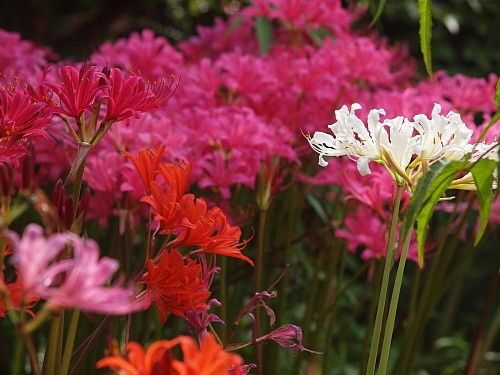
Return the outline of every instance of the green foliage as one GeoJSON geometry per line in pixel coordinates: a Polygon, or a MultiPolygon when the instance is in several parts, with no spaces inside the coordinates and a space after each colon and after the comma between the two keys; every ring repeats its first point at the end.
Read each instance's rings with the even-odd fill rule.
{"type": "Polygon", "coordinates": [[[260,53],[264,55],[269,52],[272,41],[272,27],[271,23],[267,18],[259,16],[255,20],[255,28],[256,36],[258,41],[260,53]]]}
{"type": "Polygon", "coordinates": [[[471,172],[473,176],[477,191],[478,200],[480,208],[479,216],[480,220],[479,228],[475,240],[475,244],[476,246],[482,237],[487,226],[494,195],[492,189],[494,178],[493,174],[497,165],[496,161],[488,159],[482,159],[475,164],[471,169],[471,172]]]}
{"type": "Polygon", "coordinates": [[[372,26],[378,21],[385,7],[387,0],[380,0],[379,2],[373,18],[369,26],[371,27],[372,26]]]}
{"type": "Polygon", "coordinates": [[[418,0],[419,22],[420,27],[419,28],[420,46],[423,57],[426,70],[429,75],[433,75],[432,64],[431,44],[432,26],[432,0],[418,0]]]}

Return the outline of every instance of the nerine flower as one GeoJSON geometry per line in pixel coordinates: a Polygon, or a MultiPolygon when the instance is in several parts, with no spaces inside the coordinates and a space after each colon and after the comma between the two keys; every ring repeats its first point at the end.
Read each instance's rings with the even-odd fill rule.
{"type": "Polygon", "coordinates": [[[12,243],[14,262],[23,291],[26,298],[35,295],[47,300],[53,308],[75,308],[90,312],[118,315],[126,314],[147,308],[150,303],[149,298],[137,298],[133,290],[117,283],[113,285],[107,285],[120,264],[116,260],[105,257],[99,259],[99,248],[93,240],[85,240],[73,234],[54,234],[46,238],[41,227],[35,224],[30,224],[26,228],[21,239],[15,232],[9,232],[9,238],[12,243]],[[68,246],[72,246],[72,257],[59,259],[60,254],[69,250],[68,246]]]}
{"type": "Polygon", "coordinates": [[[165,374],[192,375],[241,375],[246,374],[242,359],[239,355],[225,351],[216,341],[212,334],[204,334],[199,344],[192,338],[188,336],[180,336],[170,340],[155,341],[146,351],[139,343],[131,342],[126,343],[126,356],[124,357],[116,350],[112,350],[112,355],[104,358],[97,362],[96,367],[101,368],[109,367],[118,374],[127,375],[161,375],[165,374]],[[170,351],[180,344],[183,356],[182,362],[171,355],[170,351]]]}
{"type": "MultiPolygon", "coordinates": [[[[367,128],[354,112],[362,107],[356,103],[351,106],[350,112],[345,105],[336,112],[337,122],[329,126],[335,136],[321,132],[314,133],[313,137],[308,137],[310,145],[319,155],[319,164],[324,167],[329,163],[323,158],[330,157],[347,156],[357,161],[358,170],[363,175],[370,174],[369,162],[374,161],[384,166],[390,173],[396,182],[412,186],[425,167],[440,159],[459,160],[476,149],[472,158],[477,157],[478,150],[494,150],[494,145],[471,144],[472,130],[467,127],[461,119],[460,115],[451,111],[445,116],[440,114],[442,107],[438,104],[434,105],[431,120],[422,114],[416,115],[413,122],[401,116],[379,122],[379,114],[385,114],[384,110],[371,110],[368,115],[367,128]]],[[[495,158],[494,152],[488,152],[482,157],[495,158]]]]}
{"type": "Polygon", "coordinates": [[[211,293],[208,288],[208,280],[203,273],[202,266],[194,260],[188,257],[184,257],[176,250],[164,251],[157,262],[149,259],[146,265],[147,271],[143,278],[147,285],[149,293],[157,304],[161,321],[166,321],[169,313],[184,317],[187,312],[198,309],[208,307],[207,300],[211,293]]]}

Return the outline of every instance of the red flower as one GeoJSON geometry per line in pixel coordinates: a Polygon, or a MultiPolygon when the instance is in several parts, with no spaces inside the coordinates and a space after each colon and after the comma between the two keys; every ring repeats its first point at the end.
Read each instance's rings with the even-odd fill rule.
{"type": "Polygon", "coordinates": [[[88,63],[84,63],[79,69],[73,66],[63,66],[58,69],[58,74],[60,79],[60,83],[55,85],[49,85],[54,91],[60,101],[60,105],[56,106],[56,110],[66,115],[77,119],[86,111],[90,109],[101,95],[101,91],[105,86],[103,79],[104,75],[98,71],[96,67],[92,66],[88,63]]]}
{"type": "Polygon", "coordinates": [[[163,155],[165,147],[162,145],[156,148],[143,149],[135,156],[128,152],[124,152],[124,154],[134,165],[143,182],[145,188],[149,193],[149,189],[151,181],[154,181],[159,169],[161,159],[163,155]]]}
{"type": "Polygon", "coordinates": [[[187,257],[185,258],[176,250],[162,252],[157,264],[152,260],[148,260],[146,265],[147,271],[143,278],[147,285],[149,292],[157,303],[161,321],[166,321],[169,312],[179,316],[184,317],[186,312],[207,306],[207,300],[210,295],[207,278],[203,276],[202,266],[197,262],[187,257]]]}
{"type": "Polygon", "coordinates": [[[229,224],[225,215],[219,208],[215,207],[209,210],[204,200],[195,198],[193,194],[186,194],[181,199],[179,203],[181,207],[183,218],[177,231],[179,236],[172,242],[177,245],[194,245],[202,247],[199,252],[216,254],[241,259],[253,265],[253,262],[247,257],[240,252],[246,243],[240,243],[241,232],[240,228],[229,224]]]}
{"type": "Polygon", "coordinates": [[[171,233],[174,228],[176,228],[182,217],[182,213],[181,208],[178,202],[178,198],[176,194],[171,192],[166,192],[160,188],[158,184],[154,182],[150,182],[150,190],[151,194],[142,198],[141,201],[150,205],[155,211],[154,220],[160,223],[161,232],[165,234],[167,233],[171,233]]]}
{"type": "Polygon", "coordinates": [[[205,334],[199,346],[195,340],[187,336],[180,336],[171,340],[163,340],[155,342],[145,351],[140,344],[133,342],[126,343],[126,357],[122,356],[114,350],[112,356],[106,357],[97,362],[96,367],[101,368],[109,367],[117,373],[124,375],[225,375],[229,374],[236,375],[243,375],[245,372],[242,358],[237,354],[226,352],[215,340],[211,334],[205,334]],[[182,362],[170,356],[170,350],[178,345],[182,347],[183,358],[182,362]]]}
{"type": "Polygon", "coordinates": [[[107,79],[109,85],[108,90],[105,96],[107,99],[107,109],[104,121],[120,121],[130,117],[139,115],[141,113],[156,110],[162,108],[171,95],[171,85],[164,81],[152,84],[148,83],[140,76],[132,74],[127,75],[117,68],[112,68],[107,79]]]}
{"type": "MultiPolygon", "coordinates": [[[[6,284],[3,279],[3,275],[0,275],[0,289],[5,289],[8,293],[13,306],[17,310],[22,306],[27,313],[33,315],[29,309],[34,306],[39,299],[36,295],[30,295],[27,301],[24,300],[25,296],[23,286],[19,279],[12,283],[6,284]]],[[[4,300],[0,296],[0,318],[6,316],[6,308],[4,300]]]]}
{"type": "Polygon", "coordinates": [[[164,163],[160,164],[159,169],[160,173],[169,187],[172,192],[180,199],[186,192],[189,179],[191,173],[192,165],[189,161],[180,165],[176,165],[168,163],[164,163]]]}
{"type": "Polygon", "coordinates": [[[44,129],[50,121],[51,115],[49,108],[45,103],[36,103],[28,96],[26,92],[16,87],[0,87],[0,162],[10,162],[17,164],[19,158],[25,153],[27,143],[31,140],[37,137],[47,135],[44,129]]]}

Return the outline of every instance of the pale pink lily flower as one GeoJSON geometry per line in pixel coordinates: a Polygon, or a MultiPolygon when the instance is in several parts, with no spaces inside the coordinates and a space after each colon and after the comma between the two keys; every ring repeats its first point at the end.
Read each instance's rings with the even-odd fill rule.
{"type": "Polygon", "coordinates": [[[150,305],[150,300],[146,298],[137,298],[132,287],[126,287],[118,283],[109,286],[109,281],[120,265],[116,260],[106,257],[99,258],[99,249],[97,243],[91,240],[87,240],[70,233],[54,234],[47,237],[43,236],[43,230],[38,224],[30,224],[26,228],[21,238],[15,232],[9,232],[8,236],[12,244],[14,264],[26,296],[37,295],[46,300],[53,309],[64,308],[74,308],[89,312],[116,315],[122,315],[137,311],[143,310],[150,305]],[[72,248],[72,257],[58,260],[59,255],[64,251],[69,249],[70,244],[72,248]]]}

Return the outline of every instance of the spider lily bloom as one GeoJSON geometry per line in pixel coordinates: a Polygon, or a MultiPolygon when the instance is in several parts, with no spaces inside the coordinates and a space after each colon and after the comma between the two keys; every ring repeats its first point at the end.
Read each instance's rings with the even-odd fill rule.
{"type": "Polygon", "coordinates": [[[157,83],[148,83],[140,76],[132,74],[126,74],[117,68],[112,68],[107,78],[107,90],[104,95],[107,101],[106,115],[103,122],[114,122],[123,120],[133,116],[136,117],[142,113],[161,109],[172,94],[171,85],[165,81],[161,81],[157,83]]]}
{"type": "Polygon", "coordinates": [[[57,69],[60,82],[56,84],[49,84],[49,86],[54,92],[59,100],[59,104],[54,105],[57,111],[71,118],[79,119],[82,114],[90,109],[102,95],[102,91],[105,86],[104,75],[94,66],[88,63],[84,63],[79,69],[73,66],[63,66],[57,69]]]}
{"type": "Polygon", "coordinates": [[[14,264],[17,270],[19,279],[22,285],[24,294],[27,298],[35,294],[48,301],[52,308],[77,308],[85,311],[115,315],[122,315],[145,309],[151,304],[149,298],[137,298],[131,288],[122,287],[118,284],[106,286],[118,268],[118,261],[105,257],[99,259],[99,250],[97,245],[94,241],[82,239],[72,234],[55,234],[45,238],[41,227],[35,224],[29,224],[21,238],[14,232],[9,232],[9,238],[12,244],[14,264]],[[71,245],[73,250],[73,257],[57,260],[58,256],[67,249],[67,245],[71,245]]]}
{"type": "Polygon", "coordinates": [[[43,103],[37,103],[22,89],[15,87],[0,87],[0,162],[9,162],[17,165],[20,157],[26,152],[26,145],[30,140],[47,135],[44,129],[49,123],[52,115],[48,106],[43,103]]]}
{"type": "Polygon", "coordinates": [[[434,104],[431,120],[426,115],[422,114],[414,116],[414,126],[418,134],[417,138],[418,144],[418,155],[423,159],[430,162],[443,158],[454,160],[461,160],[467,153],[471,152],[473,146],[469,143],[472,137],[473,131],[466,126],[461,119],[459,114],[450,111],[446,116],[441,115],[441,106],[438,104],[434,104]]]}
{"type": "Polygon", "coordinates": [[[216,207],[208,209],[205,201],[190,194],[185,194],[179,202],[181,208],[183,217],[175,231],[178,236],[172,243],[178,246],[181,245],[192,245],[201,247],[197,252],[216,254],[241,259],[253,265],[253,262],[247,257],[241,253],[241,249],[245,246],[245,243],[240,243],[241,232],[240,228],[229,224],[226,217],[222,211],[216,207]]]}
{"type": "MultiPolygon", "coordinates": [[[[3,292],[7,293],[13,308],[17,310],[23,309],[29,314],[33,315],[29,309],[35,305],[39,298],[35,295],[32,295],[26,300],[23,293],[23,289],[22,285],[18,279],[14,282],[7,284],[4,282],[2,273],[0,275],[0,290],[4,288],[3,292]]],[[[0,318],[4,317],[6,312],[6,307],[3,299],[0,292],[0,318]]]]}
{"type": "Polygon", "coordinates": [[[133,342],[126,343],[126,357],[121,356],[115,349],[112,356],[106,357],[97,362],[96,368],[109,368],[122,375],[162,375],[166,374],[183,375],[244,375],[243,360],[239,355],[226,352],[215,340],[211,334],[205,334],[198,345],[195,340],[187,336],[180,336],[171,340],[163,340],[154,342],[146,351],[140,344],[133,342]],[[169,351],[180,344],[183,356],[182,362],[174,358],[169,351]]]}
{"type": "Polygon", "coordinates": [[[143,278],[147,285],[149,294],[157,305],[161,321],[165,322],[169,313],[184,317],[187,312],[198,309],[208,307],[207,300],[211,293],[208,288],[208,279],[203,273],[202,266],[197,262],[188,257],[183,257],[179,251],[175,250],[165,251],[161,254],[157,263],[152,260],[148,260],[146,265],[147,271],[143,278]]]}
{"type": "Polygon", "coordinates": [[[180,199],[186,192],[192,167],[192,165],[190,162],[186,162],[179,165],[168,163],[163,163],[159,165],[159,172],[165,181],[169,186],[170,190],[180,199]]]}
{"type": "Polygon", "coordinates": [[[328,126],[335,136],[321,132],[315,132],[312,138],[308,137],[309,144],[319,155],[319,165],[324,166],[328,165],[324,158],[326,156],[347,156],[356,160],[358,169],[361,175],[370,174],[369,162],[374,161],[385,166],[396,180],[410,180],[405,170],[409,164],[416,146],[416,139],[412,136],[413,126],[409,121],[401,117],[385,120],[382,124],[379,120],[380,115],[385,113],[384,109],[372,110],[368,114],[367,128],[355,114],[356,110],[361,108],[360,104],[354,103],[349,111],[346,105],[336,112],[337,122],[328,126]]]}
{"type": "Polygon", "coordinates": [[[124,154],[134,165],[137,172],[141,178],[145,188],[149,193],[150,182],[155,180],[156,175],[159,169],[161,159],[164,153],[165,148],[162,144],[160,147],[149,149],[144,149],[138,152],[136,156],[128,152],[124,152],[124,154]]]}

